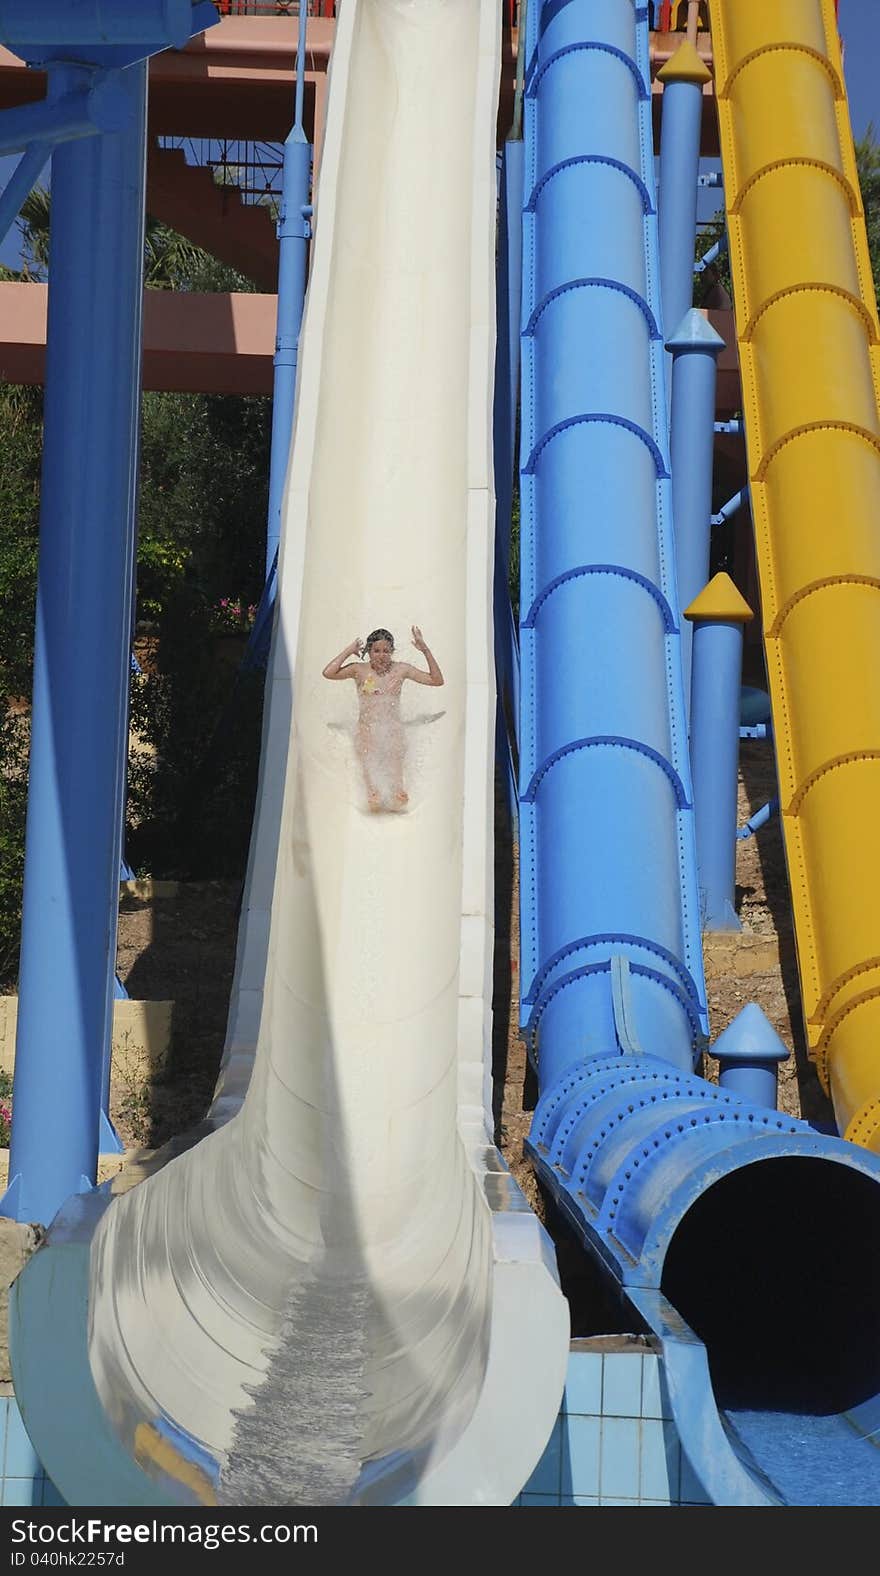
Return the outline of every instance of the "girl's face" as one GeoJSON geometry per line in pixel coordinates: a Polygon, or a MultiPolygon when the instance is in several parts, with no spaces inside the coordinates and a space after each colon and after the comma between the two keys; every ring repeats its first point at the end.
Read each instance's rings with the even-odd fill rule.
{"type": "Polygon", "coordinates": [[[379,639],[372,644],[369,650],[369,664],[376,673],[384,673],[388,671],[391,665],[393,657],[393,645],[385,639],[379,639]]]}

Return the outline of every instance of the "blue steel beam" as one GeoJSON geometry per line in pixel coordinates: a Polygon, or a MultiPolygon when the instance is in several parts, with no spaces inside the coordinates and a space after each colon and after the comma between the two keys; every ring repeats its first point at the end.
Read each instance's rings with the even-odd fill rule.
{"type": "Polygon", "coordinates": [[[521,498],[521,959],[524,1021],[537,1049],[541,1088],[549,1089],[586,1054],[612,1055],[630,1043],[650,1044],[678,1067],[690,1071],[704,1039],[706,1023],[672,529],[647,41],[631,0],[610,0],[601,7],[575,0],[564,7],[532,8],[528,47],[521,498]]]}
{"type": "Polygon", "coordinates": [[[0,195],[0,243],[4,239],[27,197],[39,178],[47,159],[47,150],[41,143],[30,148],[23,154],[7,184],[0,195]]]}
{"type": "Polygon", "coordinates": [[[31,65],[55,58],[71,60],[101,59],[108,65],[128,64],[169,47],[182,47],[192,35],[218,23],[219,15],[211,0],[74,0],[40,0],[35,4],[23,4],[21,0],[0,0],[0,38],[17,54],[31,65]]]}
{"type": "Polygon", "coordinates": [[[49,72],[49,92],[44,100],[13,107],[0,114],[0,155],[25,150],[34,142],[44,145],[47,158],[53,143],[122,129],[130,112],[130,104],[113,73],[98,72],[93,68],[57,66],[49,72]]]}

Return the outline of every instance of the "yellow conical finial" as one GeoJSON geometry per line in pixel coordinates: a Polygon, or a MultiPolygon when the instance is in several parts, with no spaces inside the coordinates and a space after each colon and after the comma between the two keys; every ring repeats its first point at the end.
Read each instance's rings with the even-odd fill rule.
{"type": "Polygon", "coordinates": [[[665,86],[677,82],[687,82],[702,85],[712,80],[711,72],[690,41],[684,41],[669,60],[657,73],[657,77],[665,86]]]}
{"type": "Polygon", "coordinates": [[[684,617],[692,621],[706,621],[749,622],[754,616],[753,612],[729,576],[723,572],[719,572],[684,611],[684,617]]]}

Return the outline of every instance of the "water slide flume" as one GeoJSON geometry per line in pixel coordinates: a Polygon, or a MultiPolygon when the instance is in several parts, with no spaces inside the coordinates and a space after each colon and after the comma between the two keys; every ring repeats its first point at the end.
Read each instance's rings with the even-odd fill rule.
{"type": "Polygon", "coordinates": [[[491,382],[494,346],[495,125],[500,33],[499,0],[345,0],[338,19],[285,520],[260,785],[225,1064],[213,1109],[199,1133],[159,1156],[115,1198],[105,1189],[68,1203],[15,1290],[12,1336],[16,1396],[46,1469],[70,1503],[510,1503],[541,1453],[561,1401],[569,1322],[545,1236],[491,1145],[488,1109],[492,960],[494,695],[491,674],[491,382]],[[446,674],[442,690],[411,689],[406,815],[369,815],[353,751],[354,686],[325,683],[321,669],[349,637],[383,623],[401,639],[414,621],[422,626],[446,674]]]}
{"type": "Polygon", "coordinates": [[[880,335],[833,0],[794,0],[766,7],[756,0],[737,6],[713,0],[712,13],[722,150],[749,464],[782,809],[808,1042],[843,1136],[880,1154],[880,912],[876,899],[880,872],[877,797],[880,780],[880,712],[876,677],[880,667],[880,335]]]}
{"type": "MultiPolygon", "coordinates": [[[[565,5],[530,6],[527,78],[522,410],[521,859],[523,1017],[535,1053],[541,1094],[527,1146],[539,1175],[620,1297],[623,1327],[648,1330],[660,1341],[669,1396],[684,1451],[709,1497],[718,1504],[880,1503],[875,1444],[880,1394],[880,1274],[872,1247],[880,1227],[880,1163],[863,1149],[742,1101],[695,1075],[705,1035],[705,1006],[670,499],[663,345],[680,327],[661,323],[647,14],[634,0],[571,0],[565,5]]],[[[720,10],[756,25],[807,5],[734,0],[720,10]]],[[[781,104],[800,103],[763,80],[758,99],[777,126],[781,104]]],[[[775,399],[800,397],[800,351],[775,399]]],[[[737,134],[749,148],[754,116],[738,109],[737,134]]],[[[803,540],[797,512],[787,522],[793,545],[803,540]]],[[[795,143],[812,124],[800,118],[795,143]]]]}

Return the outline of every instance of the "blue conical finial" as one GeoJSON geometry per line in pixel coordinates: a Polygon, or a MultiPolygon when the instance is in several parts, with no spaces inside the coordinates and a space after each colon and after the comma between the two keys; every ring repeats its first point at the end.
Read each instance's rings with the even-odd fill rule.
{"type": "Polygon", "coordinates": [[[721,1087],[751,1102],[776,1109],[777,1065],[790,1057],[790,1051],[772,1025],[759,1005],[749,1002],[715,1042],[709,1053],[719,1060],[719,1083],[721,1087]]]}
{"type": "Polygon", "coordinates": [[[712,353],[719,355],[726,347],[726,342],[715,330],[703,312],[696,308],[691,308],[685,315],[675,331],[666,342],[666,350],[673,353],[692,352],[712,353]]]}

